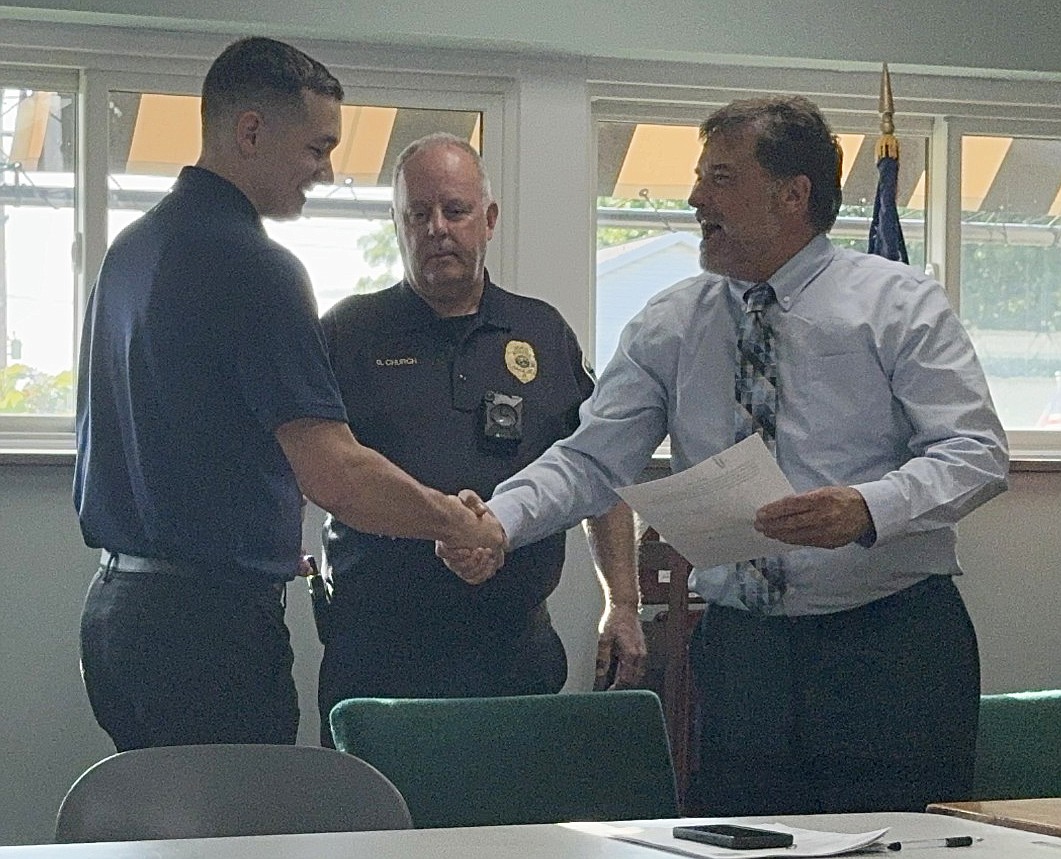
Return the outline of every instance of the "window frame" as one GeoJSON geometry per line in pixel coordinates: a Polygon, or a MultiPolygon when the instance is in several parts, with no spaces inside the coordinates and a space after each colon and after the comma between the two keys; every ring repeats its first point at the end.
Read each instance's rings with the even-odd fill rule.
{"type": "MultiPolygon", "coordinates": [[[[923,135],[927,138],[926,166],[925,251],[926,268],[942,283],[955,310],[960,309],[961,245],[961,135],[974,134],[1061,138],[1061,106],[1057,102],[1057,76],[1032,73],[948,72],[936,74],[912,70],[905,72],[891,68],[896,108],[895,123],[900,134],[923,135]]],[[[805,93],[820,106],[835,131],[865,133],[866,127],[877,127],[880,70],[861,65],[834,70],[766,64],[651,64],[639,61],[608,65],[600,61],[589,63],[592,128],[602,121],[685,124],[701,122],[712,110],[738,98],[797,92],[805,93]]],[[[1061,468],[1061,433],[1047,430],[1008,430],[1012,463],[1021,469],[1061,468]]],[[[597,164],[596,132],[591,143],[594,172],[597,164]]],[[[596,285],[594,277],[593,316],[596,320],[596,285]]]]}
{"type": "MultiPolygon", "coordinates": [[[[0,80],[15,86],[74,93],[77,104],[74,202],[74,325],[72,330],[75,382],[83,319],[90,288],[108,247],[109,101],[111,91],[199,96],[203,77],[219,48],[203,46],[213,40],[195,35],[190,51],[187,44],[179,46],[183,56],[172,56],[179,34],[164,33],[153,36],[163,54],[153,71],[147,70],[145,56],[121,55],[101,58],[95,50],[67,49],[56,58],[70,67],[26,65],[39,50],[15,47],[10,54],[21,62],[0,64],[0,80]],[[201,59],[185,58],[200,49],[201,59]]],[[[354,45],[317,50],[311,44],[305,48],[325,63],[345,87],[345,104],[406,108],[467,110],[481,113],[484,162],[491,176],[494,195],[501,206],[516,194],[512,171],[505,172],[515,145],[509,128],[514,127],[511,79],[486,72],[462,75],[434,72],[390,71],[351,64],[348,57],[363,53],[354,45]]],[[[74,416],[0,415],[0,463],[29,463],[70,459],[74,451],[74,416]]],[[[515,270],[515,230],[500,228],[487,250],[487,263],[494,275],[503,279],[515,270]]],[[[85,40],[95,43],[98,33],[88,33],[85,40]]]]}
{"type": "MultiPolygon", "coordinates": [[[[959,117],[949,117],[944,121],[946,150],[950,161],[946,187],[946,202],[945,209],[947,245],[946,250],[946,288],[954,306],[960,313],[962,249],[961,204],[962,137],[968,135],[1000,136],[1055,140],[1061,145],[1061,117],[1033,119],[1006,117],[959,117]]],[[[1006,430],[1013,458],[1030,462],[1055,461],[1061,463],[1061,432],[1050,430],[1006,430]]]]}
{"type": "MultiPolygon", "coordinates": [[[[596,154],[596,120],[603,115],[628,121],[698,123],[712,108],[739,97],[776,92],[802,92],[821,105],[839,131],[850,130],[845,119],[858,117],[858,132],[876,126],[880,71],[876,64],[720,56],[684,62],[598,58],[555,58],[519,53],[305,40],[299,45],[326,63],[345,85],[351,103],[483,110],[484,154],[504,216],[488,251],[488,264],[496,278],[543,296],[564,311],[592,355],[596,287],[574,292],[561,285],[571,273],[593,285],[596,154]],[[547,153],[575,153],[569,164],[538,165],[540,147],[547,153]],[[574,148],[551,143],[545,129],[573,136],[574,148]],[[556,242],[563,248],[544,261],[536,258],[556,242]],[[517,229],[520,222],[533,226],[530,233],[517,229]],[[563,177],[549,185],[554,169],[563,177]],[[532,224],[543,217],[554,223],[532,224]]],[[[106,247],[106,218],[88,213],[106,212],[107,150],[88,145],[106,125],[106,98],[110,88],[162,92],[196,93],[212,58],[238,34],[225,34],[5,21],[0,77],[65,92],[76,81],[79,107],[76,206],[84,220],[76,224],[81,272],[95,273],[106,247]]],[[[959,169],[955,169],[962,123],[970,123],[977,133],[991,134],[992,123],[1006,123],[1004,133],[1020,134],[1023,122],[1037,127],[1061,125],[1061,107],[1056,96],[1061,74],[1053,73],[891,66],[899,132],[928,134],[929,201],[926,211],[926,258],[957,303],[960,253],[959,169]]],[[[26,430],[24,416],[0,416],[0,462],[9,462],[11,429],[32,449],[72,451],[72,433],[57,441],[55,427],[39,423],[40,434],[26,430]]],[[[1020,439],[1013,439],[1015,460],[1033,456],[1061,469],[1061,437],[1045,451],[1034,452],[1020,439]]],[[[80,275],[77,318],[82,316],[88,279],[80,275]]]]}
{"type": "MultiPolygon", "coordinates": [[[[13,448],[37,455],[68,450],[73,432],[73,417],[0,414],[0,452],[13,448]]],[[[80,75],[76,70],[5,62],[0,64],[0,86],[67,93],[80,100],[80,75]]],[[[82,315],[80,297],[82,290],[78,268],[78,227],[77,223],[78,193],[77,172],[80,168],[80,147],[75,157],[74,213],[74,257],[72,261],[74,314],[75,320],[80,320],[82,315]]],[[[71,332],[73,352],[76,361],[79,331],[71,332]]],[[[76,134],[79,139],[82,133],[80,111],[78,107],[76,134]]],[[[73,329],[78,329],[79,325],[76,321],[73,329]]]]}

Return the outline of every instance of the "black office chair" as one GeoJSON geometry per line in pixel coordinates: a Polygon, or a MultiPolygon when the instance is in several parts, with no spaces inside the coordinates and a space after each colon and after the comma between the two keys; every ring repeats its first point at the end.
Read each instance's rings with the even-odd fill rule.
{"type": "Polygon", "coordinates": [[[350,699],[336,704],[329,718],[336,746],[369,761],[392,780],[406,798],[415,824],[418,828],[677,817],[678,811],[674,773],[659,698],[647,690],[489,698],[439,699],[350,699]]]}
{"type": "Polygon", "coordinates": [[[389,780],[365,761],[334,750],[307,746],[222,744],[149,748],[118,753],[95,764],[77,779],[64,798],[58,813],[55,838],[58,843],[163,839],[411,828],[411,818],[403,797],[389,780]]]}

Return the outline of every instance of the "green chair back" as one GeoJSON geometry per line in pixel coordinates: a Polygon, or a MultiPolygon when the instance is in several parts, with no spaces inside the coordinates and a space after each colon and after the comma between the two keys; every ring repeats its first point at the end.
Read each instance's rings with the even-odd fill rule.
{"type": "Polygon", "coordinates": [[[674,773],[659,698],[648,690],[464,699],[350,699],[336,704],[329,719],[337,748],[366,760],[386,775],[406,798],[415,826],[420,828],[678,817],[674,773]]]}
{"type": "Polygon", "coordinates": [[[981,696],[974,783],[974,799],[1011,799],[1061,796],[1061,689],[986,695],[981,696]]]}

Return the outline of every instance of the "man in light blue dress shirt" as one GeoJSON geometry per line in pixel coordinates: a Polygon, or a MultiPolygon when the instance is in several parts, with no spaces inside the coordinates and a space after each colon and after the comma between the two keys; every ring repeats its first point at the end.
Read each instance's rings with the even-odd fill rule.
{"type": "MultiPolygon", "coordinates": [[[[738,322],[749,287],[768,280],[777,299],[762,312],[774,333],[778,367],[776,457],[797,494],[760,508],[755,525],[763,534],[800,547],[782,556],[783,596],[765,610],[745,606],[733,566],[694,570],[692,583],[709,605],[690,645],[701,718],[701,758],[689,809],[713,815],[833,812],[881,809],[922,810],[928,801],[962,798],[971,784],[979,689],[979,661],[975,633],[952,577],[961,573],[955,553],[955,522],[1005,488],[1008,462],[1005,438],[972,346],[939,284],[902,264],[836,247],[826,237],[840,207],[840,149],[817,108],[802,97],[733,102],[701,125],[704,147],[690,199],[702,228],[701,263],[706,272],[662,291],[627,325],[574,434],[497,488],[489,505],[515,548],[613,505],[613,488],[635,482],[660,442],[669,434],[672,469],[682,471],[734,444],[733,404],[738,322]]],[[[440,548],[451,564],[489,569],[489,555],[440,548]]]]}

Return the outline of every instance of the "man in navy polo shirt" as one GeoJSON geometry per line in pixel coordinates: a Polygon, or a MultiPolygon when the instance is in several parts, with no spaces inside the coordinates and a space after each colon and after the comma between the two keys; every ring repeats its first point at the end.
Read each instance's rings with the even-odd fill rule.
{"type": "Polygon", "coordinates": [[[302,493],[346,523],[374,533],[428,539],[446,534],[461,542],[499,546],[500,533],[453,498],[423,486],[353,437],[328,360],[307,273],[293,255],[267,238],[260,219],[298,217],[310,186],[333,179],[329,156],[339,141],[342,86],[321,64],[285,43],[250,37],[228,47],[213,64],[203,84],[203,151],[196,166],[184,168],[171,193],[118,237],[108,251],[87,308],[80,366],[74,499],[86,544],[104,551],[83,608],[81,645],[84,677],[93,711],[119,750],[156,745],[222,742],[294,742],[299,718],[288,634],[283,617],[283,586],[300,568],[302,493]]]}
{"type": "MultiPolygon", "coordinates": [[[[396,160],[393,216],[405,270],[404,281],[375,294],[349,296],[323,316],[324,331],[353,432],[424,483],[451,492],[467,485],[484,495],[577,426],[578,407],[593,388],[574,333],[554,308],[535,298],[515,295],[492,283],[485,269],[485,253],[498,213],[480,157],[467,142],[448,134],[433,134],[412,143],[396,160]]],[[[323,742],[329,745],[328,718],[332,705],[346,697],[457,697],[559,692],[568,672],[565,650],[551,624],[545,601],[560,579],[566,534],[556,532],[513,553],[495,577],[475,587],[449,573],[428,542],[388,539],[330,518],[325,528],[326,571],[335,588],[322,633],[325,644],[319,687],[323,742]]],[[[637,615],[638,596],[631,512],[621,503],[586,524],[606,598],[597,654],[602,684],[615,655],[615,685],[631,685],[640,675],[646,650],[637,615]]]]}

